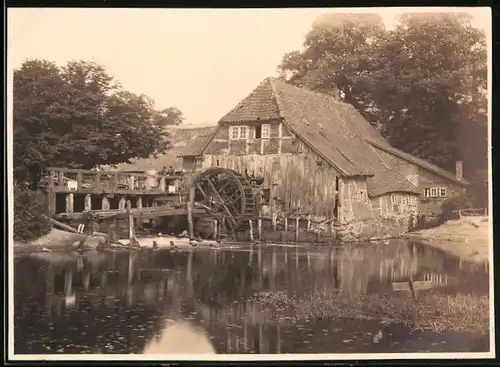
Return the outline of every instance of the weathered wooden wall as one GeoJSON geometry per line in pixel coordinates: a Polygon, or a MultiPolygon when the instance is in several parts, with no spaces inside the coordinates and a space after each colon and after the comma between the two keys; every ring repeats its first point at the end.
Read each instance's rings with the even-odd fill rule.
{"type": "MultiPolygon", "coordinates": [[[[239,172],[247,170],[249,174],[253,174],[264,177],[263,188],[270,188],[271,198],[276,198],[277,210],[287,213],[310,213],[315,217],[330,218],[334,215],[335,199],[335,186],[338,173],[305,145],[302,141],[293,136],[281,122],[271,122],[270,139],[229,140],[229,124],[222,124],[214,139],[208,146],[205,152],[202,167],[204,169],[215,166],[232,169],[239,172]]],[[[249,137],[253,137],[254,126],[248,123],[249,137]]]]}

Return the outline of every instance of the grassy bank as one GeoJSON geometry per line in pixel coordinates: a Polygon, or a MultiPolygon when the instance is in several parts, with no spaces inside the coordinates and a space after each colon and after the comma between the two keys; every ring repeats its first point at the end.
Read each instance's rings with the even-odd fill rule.
{"type": "Polygon", "coordinates": [[[260,293],[252,298],[259,301],[279,318],[291,319],[295,323],[320,318],[355,318],[374,319],[386,323],[393,323],[407,326],[417,330],[429,330],[434,332],[453,331],[463,331],[481,334],[489,333],[489,302],[488,297],[461,294],[454,296],[449,296],[428,292],[421,292],[417,303],[413,301],[409,294],[397,293],[366,295],[355,297],[348,297],[338,292],[328,292],[302,297],[288,295],[285,291],[275,293],[260,293]]]}
{"type": "Polygon", "coordinates": [[[479,262],[485,262],[489,260],[489,219],[486,215],[476,217],[465,217],[460,220],[451,220],[438,227],[433,228],[416,232],[409,236],[411,240],[425,244],[440,249],[453,255],[457,256],[466,261],[479,262]]]}

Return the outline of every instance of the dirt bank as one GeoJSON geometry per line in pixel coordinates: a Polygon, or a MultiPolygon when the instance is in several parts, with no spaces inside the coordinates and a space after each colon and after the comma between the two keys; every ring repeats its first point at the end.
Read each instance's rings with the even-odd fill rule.
{"type": "Polygon", "coordinates": [[[485,262],[489,260],[489,219],[486,215],[485,216],[464,217],[460,220],[455,220],[449,221],[438,227],[412,233],[408,236],[412,240],[432,246],[459,257],[465,261],[481,262],[485,262]]]}
{"type": "Polygon", "coordinates": [[[26,243],[20,242],[15,242],[14,245],[15,252],[32,251],[41,250],[42,248],[46,248],[52,250],[60,250],[71,247],[74,242],[87,239],[86,235],[76,233],[72,233],[60,230],[53,228],[49,233],[33,241],[27,242],[26,243]]]}

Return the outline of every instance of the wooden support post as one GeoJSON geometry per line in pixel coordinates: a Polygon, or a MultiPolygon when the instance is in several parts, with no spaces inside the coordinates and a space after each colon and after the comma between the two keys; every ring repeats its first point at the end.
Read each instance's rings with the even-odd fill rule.
{"type": "Polygon", "coordinates": [[[111,188],[112,190],[116,190],[118,187],[118,174],[113,174],[111,178],[111,188]]]}
{"type": "Polygon", "coordinates": [[[247,221],[249,222],[249,227],[250,241],[254,241],[253,225],[253,221],[251,220],[247,221]]]}
{"type": "Polygon", "coordinates": [[[311,229],[311,216],[310,212],[307,216],[307,231],[310,231],[311,229]]]}
{"type": "Polygon", "coordinates": [[[130,175],[128,178],[128,186],[129,190],[134,190],[135,188],[135,177],[134,175],[130,175]]]}
{"type": "Polygon", "coordinates": [[[161,176],[159,184],[159,187],[161,192],[165,192],[166,190],[166,180],[164,176],[161,176]]]}
{"type": "Polygon", "coordinates": [[[101,173],[99,172],[97,172],[94,178],[94,181],[96,189],[101,189],[101,173]]]}
{"type": "Polygon", "coordinates": [[[130,241],[134,236],[134,232],[135,234],[134,227],[134,217],[131,211],[131,208],[129,207],[127,208],[128,220],[128,234],[130,241]]]}
{"type": "Polygon", "coordinates": [[[259,213],[259,218],[257,222],[258,230],[258,236],[260,241],[262,241],[262,221],[261,216],[259,213]]]}
{"type": "Polygon", "coordinates": [[[110,205],[109,200],[107,196],[103,196],[101,202],[101,209],[104,210],[110,210],[110,205]]]}
{"type": "Polygon", "coordinates": [[[57,181],[58,186],[63,186],[65,185],[64,180],[64,171],[60,170],[59,172],[58,170],[58,183],[57,181]]]}
{"type": "Polygon", "coordinates": [[[121,209],[122,210],[126,208],[126,196],[122,196],[119,201],[118,205],[118,209],[121,209]]]}
{"type": "Polygon", "coordinates": [[[217,240],[218,236],[218,222],[215,218],[212,223],[213,227],[213,239],[216,240],[217,240]]]}
{"type": "Polygon", "coordinates": [[[85,271],[84,275],[83,273],[83,277],[82,284],[83,282],[84,291],[88,291],[90,287],[90,283],[91,271],[89,270],[87,271],[85,271]]]}
{"type": "Polygon", "coordinates": [[[53,188],[53,186],[51,187],[49,187],[47,195],[48,205],[48,212],[49,216],[56,214],[56,194],[53,188]]]}
{"type": "Polygon", "coordinates": [[[84,211],[91,211],[92,209],[92,201],[91,194],[87,194],[85,197],[84,202],[84,211]]]}
{"type": "Polygon", "coordinates": [[[72,193],[70,193],[66,195],[66,213],[73,213],[74,211],[74,194],[72,193]]]}
{"type": "Polygon", "coordinates": [[[187,218],[188,222],[189,234],[190,238],[194,238],[194,232],[193,217],[192,212],[194,204],[195,194],[195,188],[194,186],[190,188],[188,196],[187,207],[187,218]]]}
{"type": "Polygon", "coordinates": [[[272,213],[272,226],[274,231],[278,230],[277,229],[277,216],[276,205],[276,201],[273,197],[272,201],[272,205],[271,209],[272,213]]]}
{"type": "Polygon", "coordinates": [[[54,172],[51,170],[49,170],[48,175],[48,189],[47,193],[48,205],[48,213],[50,217],[56,213],[56,195],[54,191],[54,172]]]}
{"type": "Polygon", "coordinates": [[[298,242],[299,240],[299,217],[298,212],[295,219],[295,241],[298,242]]]}
{"type": "Polygon", "coordinates": [[[138,208],[142,208],[143,207],[143,203],[142,196],[139,196],[137,199],[136,203],[136,207],[138,208]]]}
{"type": "Polygon", "coordinates": [[[316,241],[317,243],[321,243],[321,230],[322,229],[318,228],[317,237],[316,241]]]}
{"type": "Polygon", "coordinates": [[[82,172],[78,172],[76,176],[76,181],[78,186],[76,187],[80,188],[83,182],[83,176],[82,172]]]}
{"type": "Polygon", "coordinates": [[[284,219],[284,231],[287,232],[288,232],[288,218],[285,214],[284,219]]]}

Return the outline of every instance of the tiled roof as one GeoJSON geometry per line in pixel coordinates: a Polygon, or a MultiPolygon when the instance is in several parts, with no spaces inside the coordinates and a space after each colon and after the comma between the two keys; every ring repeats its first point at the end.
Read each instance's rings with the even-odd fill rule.
{"type": "Polygon", "coordinates": [[[197,156],[201,155],[204,149],[210,140],[211,140],[212,134],[205,134],[199,135],[194,137],[188,141],[185,147],[181,149],[177,156],[179,157],[188,156],[197,156]]]}
{"type": "Polygon", "coordinates": [[[386,149],[424,168],[428,169],[452,180],[458,180],[453,174],[392,147],[375,128],[370,125],[352,105],[342,102],[331,96],[294,86],[273,78],[267,78],[231,111],[222,118],[219,122],[251,122],[259,120],[280,119],[315,152],[326,160],[344,176],[366,176],[369,196],[376,196],[390,192],[406,192],[419,193],[418,188],[405,178],[400,172],[384,163],[371,145],[386,149]]]}
{"type": "Polygon", "coordinates": [[[219,120],[222,122],[248,122],[260,120],[280,119],[280,115],[278,107],[272,97],[272,87],[267,78],[262,83],[255,88],[250,94],[233,109],[219,120]]]}
{"type": "Polygon", "coordinates": [[[364,175],[369,176],[367,180],[368,192],[370,196],[375,196],[390,192],[406,192],[419,193],[419,189],[397,171],[385,165],[370,145],[366,141],[366,137],[378,140],[383,138],[359,113],[354,107],[325,94],[318,93],[295,87],[281,81],[270,79],[274,90],[277,103],[282,113],[284,121],[289,127],[313,149],[341,171],[346,176],[364,175]]]}
{"type": "Polygon", "coordinates": [[[417,165],[423,168],[440,176],[463,185],[468,185],[471,183],[468,181],[463,179],[459,179],[456,175],[435,165],[424,160],[402,151],[390,145],[386,142],[367,140],[369,144],[393,154],[394,155],[417,165]]]}
{"type": "MultiPolygon", "coordinates": [[[[216,125],[209,126],[203,125],[199,127],[199,125],[192,125],[191,128],[184,128],[185,126],[174,128],[168,130],[172,144],[172,147],[164,154],[154,157],[136,159],[131,163],[124,163],[117,166],[117,169],[122,170],[133,170],[144,171],[154,169],[160,170],[164,167],[172,167],[177,170],[182,168],[182,158],[178,157],[185,151],[191,151],[191,142],[196,140],[197,142],[199,137],[204,136],[207,141],[208,142],[212,133],[217,129],[216,125]]],[[[193,150],[199,145],[192,143],[194,144],[193,150]]],[[[204,144],[200,149],[200,151],[204,148],[204,144]]]]}

